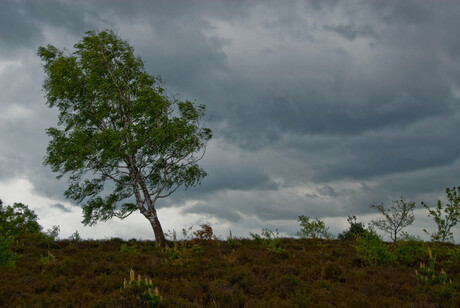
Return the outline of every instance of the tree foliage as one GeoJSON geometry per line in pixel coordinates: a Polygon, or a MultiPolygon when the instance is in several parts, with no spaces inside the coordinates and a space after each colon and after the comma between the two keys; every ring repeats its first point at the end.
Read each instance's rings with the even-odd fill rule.
{"type": "MultiPolygon", "coordinates": [[[[448,201],[444,208],[440,200],[438,200],[437,205],[434,209],[431,208],[422,201],[422,205],[428,210],[429,214],[428,216],[432,216],[437,226],[437,231],[431,235],[432,240],[438,242],[446,242],[454,240],[453,234],[451,229],[459,222],[460,218],[460,186],[458,187],[446,188],[446,192],[448,201]]],[[[428,233],[425,229],[424,231],[428,233]]]]}
{"type": "Polygon", "coordinates": [[[328,239],[332,238],[332,234],[328,230],[330,229],[324,225],[326,224],[317,218],[313,219],[310,222],[310,217],[305,216],[301,214],[298,218],[302,229],[295,234],[298,236],[304,238],[312,238],[317,239],[321,238],[328,239]]]}
{"type": "Polygon", "coordinates": [[[18,257],[12,249],[12,246],[15,240],[25,234],[37,234],[41,232],[42,228],[37,222],[38,218],[34,211],[29,209],[28,206],[22,203],[14,203],[13,206],[4,206],[2,200],[0,200],[0,267],[12,267],[15,265],[15,261],[18,257]]]}
{"type": "Polygon", "coordinates": [[[180,187],[188,188],[199,183],[207,173],[196,164],[204,155],[206,145],[211,136],[211,131],[203,125],[205,106],[169,97],[161,86],[161,81],[145,72],[143,61],[134,55],[134,48],[111,31],[94,32],[90,31],[75,45],[73,54],[50,45],[38,48],[38,54],[44,63],[43,67],[47,77],[44,82],[48,106],[59,110],[58,127],[50,127],[46,133],[52,138],[47,148],[46,164],[61,177],[65,174],[69,174],[69,186],[64,195],[83,204],[84,224],[90,225],[116,217],[123,219],[135,211],[139,211],[150,221],[158,243],[164,246],[164,234],[158,219],[155,206],[158,200],[169,196],[180,187]]]}
{"type": "Polygon", "coordinates": [[[13,206],[4,206],[0,199],[0,221],[1,233],[7,233],[12,237],[16,238],[26,233],[37,233],[41,232],[42,228],[38,222],[38,218],[34,211],[29,209],[28,206],[22,203],[14,203],[13,206]]]}
{"type": "Polygon", "coordinates": [[[415,202],[408,202],[402,197],[400,197],[400,200],[396,200],[392,201],[392,205],[388,210],[381,204],[372,204],[371,207],[376,209],[385,217],[382,219],[372,220],[370,224],[383,231],[389,234],[391,239],[396,242],[398,238],[398,234],[400,233],[402,229],[410,225],[414,222],[414,216],[413,211],[416,205],[415,202]]]}

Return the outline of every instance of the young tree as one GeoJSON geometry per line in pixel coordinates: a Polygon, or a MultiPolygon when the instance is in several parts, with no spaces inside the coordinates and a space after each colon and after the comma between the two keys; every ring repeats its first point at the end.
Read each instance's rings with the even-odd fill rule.
{"type": "Polygon", "coordinates": [[[146,73],[142,59],[133,55],[133,48],[111,31],[94,32],[90,31],[74,46],[75,51],[70,53],[50,45],[38,49],[38,54],[44,63],[43,67],[47,76],[43,86],[47,94],[47,105],[51,108],[56,107],[59,111],[59,128],[49,128],[46,133],[51,137],[44,163],[51,166],[53,171],[59,173],[58,178],[69,173],[69,186],[64,195],[83,204],[83,224],[90,225],[116,217],[124,219],[136,210],[149,220],[154,232],[156,241],[161,246],[165,246],[165,238],[156,210],[157,201],[169,196],[182,186],[186,188],[198,184],[207,173],[196,164],[203,157],[207,143],[211,137],[211,132],[203,123],[205,107],[201,105],[197,106],[189,101],[181,101],[168,97],[155,78],[146,73]]]}
{"type": "Polygon", "coordinates": [[[395,242],[397,241],[397,235],[401,230],[414,222],[414,216],[413,211],[416,205],[415,202],[406,202],[402,196],[399,200],[392,201],[392,205],[389,209],[385,209],[385,207],[381,204],[372,204],[371,207],[377,209],[384,217],[384,219],[372,220],[370,224],[383,231],[389,234],[392,240],[395,242]]]}
{"type": "MultiPolygon", "coordinates": [[[[436,208],[432,209],[422,201],[422,205],[428,210],[429,214],[428,216],[432,216],[434,220],[437,225],[438,231],[430,235],[433,241],[440,242],[453,241],[453,234],[451,230],[460,220],[460,186],[458,187],[446,188],[447,197],[449,201],[444,208],[440,200],[438,200],[436,208]]],[[[425,229],[424,231],[428,233],[425,229]]]]}
{"type": "Polygon", "coordinates": [[[328,232],[329,228],[325,226],[325,223],[317,218],[313,219],[310,222],[310,217],[305,216],[301,215],[297,217],[302,229],[295,234],[302,238],[309,238],[318,239],[322,238],[326,239],[330,239],[334,236],[328,232]]]}
{"type": "Polygon", "coordinates": [[[40,233],[42,229],[41,225],[38,222],[38,218],[34,211],[29,209],[28,206],[22,203],[14,203],[13,206],[7,205],[5,207],[0,199],[0,224],[1,230],[16,238],[26,233],[40,233]]]}

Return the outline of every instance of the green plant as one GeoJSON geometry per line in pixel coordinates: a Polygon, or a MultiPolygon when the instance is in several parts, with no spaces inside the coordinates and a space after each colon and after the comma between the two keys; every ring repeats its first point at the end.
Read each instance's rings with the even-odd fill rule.
{"type": "Polygon", "coordinates": [[[356,237],[356,243],[355,247],[360,257],[364,262],[368,264],[385,263],[394,263],[396,260],[396,256],[391,253],[374,230],[370,229],[369,231],[363,234],[356,237]]]}
{"type": "Polygon", "coordinates": [[[58,109],[59,113],[57,127],[47,128],[47,134],[50,138],[44,163],[60,176],[69,174],[69,186],[64,195],[82,204],[84,225],[93,225],[99,221],[107,221],[114,217],[124,219],[137,210],[150,222],[157,244],[165,247],[165,238],[157,213],[156,205],[157,201],[170,196],[180,187],[188,188],[199,184],[207,173],[197,165],[206,153],[205,148],[212,135],[211,130],[205,127],[205,106],[169,97],[160,84],[160,78],[155,78],[146,72],[143,61],[135,55],[133,47],[111,30],[98,32],[90,31],[75,45],[73,54],[50,45],[39,47],[37,54],[44,63],[43,67],[46,77],[43,85],[46,95],[48,107],[58,109]]]}
{"type": "Polygon", "coordinates": [[[261,234],[262,235],[251,233],[252,232],[249,233],[251,237],[255,240],[255,242],[264,246],[270,251],[275,252],[283,252],[284,250],[283,248],[279,247],[278,248],[278,244],[281,239],[279,235],[277,228],[274,233],[273,231],[267,228],[263,228],[261,234]]]}
{"type": "Polygon", "coordinates": [[[0,225],[0,267],[14,267],[15,265],[15,260],[19,257],[12,250],[12,245],[14,241],[14,239],[8,232],[4,232],[2,231],[2,227],[0,225]]]}
{"type": "Polygon", "coordinates": [[[327,231],[330,229],[326,227],[324,222],[317,218],[310,221],[310,217],[302,215],[298,217],[298,219],[302,228],[302,229],[295,234],[298,236],[304,238],[309,238],[320,239],[318,238],[331,239],[333,235],[327,231]]]}
{"type": "Polygon", "coordinates": [[[50,253],[49,249],[48,251],[48,255],[45,257],[42,255],[40,255],[40,263],[43,267],[42,268],[41,274],[43,275],[46,270],[47,270],[50,265],[56,261],[56,259],[54,255],[50,253]]]}
{"type": "Polygon", "coordinates": [[[403,233],[402,238],[396,244],[396,248],[394,249],[394,253],[398,261],[405,264],[412,265],[421,260],[424,256],[425,252],[427,248],[425,243],[419,239],[416,238],[405,233],[403,233]]]}
{"type": "Polygon", "coordinates": [[[195,244],[191,247],[187,247],[186,242],[182,241],[183,242],[174,242],[174,243],[172,248],[166,246],[163,250],[166,255],[165,263],[171,264],[175,266],[182,267],[187,266],[191,261],[192,256],[198,254],[202,254],[202,248],[195,244]]]}
{"type": "Polygon", "coordinates": [[[420,262],[420,266],[418,270],[415,271],[417,278],[423,282],[427,282],[431,284],[445,284],[448,282],[452,283],[452,280],[448,281],[446,272],[443,269],[438,273],[435,272],[435,268],[436,258],[433,258],[432,252],[430,248],[428,248],[428,254],[429,258],[427,264],[420,262]]]}
{"type": "Polygon", "coordinates": [[[138,251],[137,245],[129,246],[125,243],[124,243],[121,245],[120,252],[126,254],[130,254],[137,253],[138,251]]]}
{"type": "Polygon", "coordinates": [[[227,242],[231,247],[235,248],[237,246],[241,245],[241,244],[237,237],[233,235],[232,236],[232,232],[230,229],[229,234],[229,236],[227,236],[227,242]]]}
{"type": "Polygon", "coordinates": [[[38,233],[43,229],[37,222],[38,218],[34,211],[29,209],[28,206],[22,203],[14,203],[13,206],[4,206],[0,199],[0,225],[2,228],[2,232],[8,232],[11,237],[16,238],[26,233],[38,233]]]}
{"type": "Polygon", "coordinates": [[[58,225],[53,225],[52,228],[46,230],[45,234],[54,240],[56,240],[58,238],[60,230],[60,226],[58,225]]]}
{"type": "Polygon", "coordinates": [[[338,238],[344,240],[355,239],[357,235],[361,235],[367,232],[368,232],[365,228],[363,223],[358,223],[357,221],[357,217],[355,216],[348,216],[347,221],[350,225],[349,228],[338,235],[338,238]]]}
{"type": "Polygon", "coordinates": [[[82,239],[79,234],[78,230],[74,230],[76,231],[69,237],[69,240],[74,241],[81,241],[82,239]]]}
{"type": "Polygon", "coordinates": [[[408,202],[402,197],[400,197],[400,200],[396,200],[392,201],[392,205],[388,210],[381,204],[372,204],[371,207],[377,209],[384,217],[385,219],[373,220],[369,224],[389,234],[393,242],[397,242],[397,238],[398,234],[402,231],[402,229],[410,225],[414,222],[414,216],[413,211],[416,205],[415,202],[408,202]]]}
{"type": "Polygon", "coordinates": [[[460,266],[460,246],[452,249],[449,248],[448,250],[448,254],[450,258],[449,259],[447,262],[450,263],[459,264],[460,266]]]}
{"type": "Polygon", "coordinates": [[[153,288],[152,278],[144,277],[143,280],[139,274],[136,281],[134,272],[131,268],[129,283],[125,277],[124,282],[124,290],[129,288],[134,289],[140,289],[141,294],[140,296],[145,302],[149,307],[154,308],[159,306],[162,300],[162,298],[157,287],[153,288]]]}
{"type": "MultiPolygon", "coordinates": [[[[449,201],[444,208],[440,200],[438,200],[436,208],[432,209],[422,201],[422,205],[428,210],[429,214],[428,216],[432,216],[437,226],[437,231],[431,234],[431,240],[438,242],[443,242],[441,243],[452,241],[454,240],[452,231],[451,230],[458,222],[460,219],[460,187],[446,188],[447,199],[449,201]]],[[[430,234],[427,230],[423,230],[428,234],[430,234]]]]}

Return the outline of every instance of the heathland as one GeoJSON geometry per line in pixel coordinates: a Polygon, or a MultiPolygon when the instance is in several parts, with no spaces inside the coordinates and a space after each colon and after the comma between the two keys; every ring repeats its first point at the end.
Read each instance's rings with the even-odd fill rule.
{"type": "Polygon", "coordinates": [[[425,242],[411,238],[392,243],[385,243],[375,237],[365,236],[347,240],[276,238],[273,232],[266,232],[259,236],[252,234],[252,239],[243,239],[230,236],[225,239],[212,236],[212,231],[204,226],[186,239],[168,241],[165,249],[150,241],[112,239],[102,240],[82,240],[77,236],[67,240],[57,240],[42,234],[24,234],[13,243],[12,249],[17,255],[13,266],[0,268],[0,307],[150,307],[211,307],[438,307],[460,307],[460,245],[425,242]]]}

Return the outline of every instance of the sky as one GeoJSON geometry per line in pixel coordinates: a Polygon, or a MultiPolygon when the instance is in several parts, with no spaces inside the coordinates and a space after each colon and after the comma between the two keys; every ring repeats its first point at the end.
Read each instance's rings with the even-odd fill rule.
{"type": "MultiPolygon", "coordinates": [[[[62,239],[77,231],[84,238],[102,239],[111,237],[153,239],[153,233],[148,221],[137,213],[122,221],[115,219],[89,227],[82,226],[81,206],[63,197],[68,183],[54,174],[43,162],[49,140],[44,130],[57,124],[57,110],[47,108],[42,85],[45,77],[40,60],[36,53],[39,46],[52,45],[70,50],[89,31],[112,30],[134,47],[135,54],[141,57],[149,74],[162,77],[167,91],[183,100],[194,100],[205,105],[213,137],[200,164],[208,174],[200,186],[177,192],[157,205],[159,218],[166,232],[207,223],[224,239],[230,233],[242,237],[266,228],[277,230],[284,236],[294,236],[300,229],[298,215],[322,219],[335,235],[348,228],[347,215],[356,215],[359,221],[366,223],[380,216],[370,205],[375,203],[387,206],[402,196],[408,201],[416,201],[415,222],[406,231],[423,239],[429,238],[422,230],[435,231],[436,225],[421,205],[421,201],[434,206],[437,199],[446,202],[445,188],[460,185],[460,26],[460,4],[456,1],[331,1],[114,1],[1,0],[0,5],[0,197],[7,205],[22,201],[36,212],[44,229],[59,225],[62,239]]],[[[457,243],[460,239],[459,226],[453,230],[457,243]]]]}

